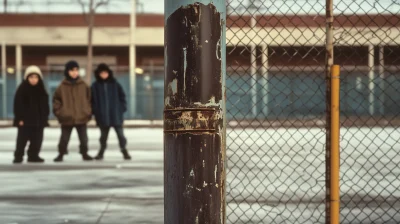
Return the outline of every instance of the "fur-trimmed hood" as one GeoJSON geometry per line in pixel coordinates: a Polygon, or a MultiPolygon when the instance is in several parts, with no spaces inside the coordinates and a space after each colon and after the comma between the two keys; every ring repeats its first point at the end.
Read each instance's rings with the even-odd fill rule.
{"type": "Polygon", "coordinates": [[[96,80],[100,82],[105,81],[115,81],[114,75],[112,70],[109,67],[109,66],[104,63],[100,63],[102,64],[99,64],[95,71],[95,76],[96,80]],[[104,71],[107,71],[109,75],[109,76],[107,80],[103,80],[100,76],[100,73],[104,71]]]}

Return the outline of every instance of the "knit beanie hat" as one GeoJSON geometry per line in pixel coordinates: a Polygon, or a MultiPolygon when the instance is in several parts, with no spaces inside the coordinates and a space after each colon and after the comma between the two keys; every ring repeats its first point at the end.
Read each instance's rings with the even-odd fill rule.
{"type": "Polygon", "coordinates": [[[79,68],[79,64],[75,61],[72,60],[68,62],[65,65],[65,69],[64,73],[65,77],[67,77],[68,79],[69,75],[69,71],[73,69],[74,68],[79,68]]]}
{"type": "Polygon", "coordinates": [[[79,68],[79,64],[75,61],[71,60],[72,61],[67,62],[65,66],[65,70],[68,71],[72,70],[74,68],[79,68]]]}
{"type": "Polygon", "coordinates": [[[26,68],[24,76],[24,80],[26,80],[27,79],[29,75],[34,74],[40,75],[39,76],[42,80],[43,78],[43,76],[41,71],[39,67],[34,65],[31,65],[26,68]]]}

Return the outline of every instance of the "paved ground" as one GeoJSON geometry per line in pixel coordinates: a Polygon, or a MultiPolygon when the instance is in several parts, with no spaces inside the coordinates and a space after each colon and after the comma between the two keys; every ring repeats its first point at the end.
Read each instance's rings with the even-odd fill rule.
{"type": "MultiPolygon", "coordinates": [[[[0,224],[47,224],[70,223],[105,223],[109,224],[130,223],[163,223],[163,178],[162,129],[132,129],[126,131],[133,160],[129,162],[124,162],[117,148],[118,144],[114,132],[110,137],[109,149],[106,153],[106,158],[104,162],[82,162],[78,154],[78,141],[73,141],[70,146],[70,153],[63,164],[56,164],[51,161],[56,155],[56,147],[59,134],[59,129],[47,129],[42,156],[47,160],[45,165],[11,165],[16,130],[12,129],[0,129],[0,224]]],[[[98,147],[98,129],[90,129],[90,135],[91,154],[95,155],[98,147]]],[[[71,138],[76,139],[76,133],[71,138]]]]}
{"type": "MultiPolygon", "coordinates": [[[[60,134],[59,129],[46,129],[42,155],[48,161],[43,165],[11,165],[12,155],[15,145],[16,129],[0,129],[0,224],[50,224],[73,223],[85,224],[94,223],[119,224],[130,223],[163,223],[163,156],[162,129],[127,129],[126,131],[133,161],[124,162],[119,152],[117,139],[114,133],[110,133],[109,149],[104,162],[82,162],[78,154],[77,135],[73,134],[68,157],[65,163],[56,164],[51,161],[56,155],[56,146],[60,134]]],[[[227,214],[229,223],[277,223],[284,224],[303,223],[307,224],[324,223],[325,171],[325,136],[322,129],[281,129],[236,129],[228,131],[227,214]]],[[[341,130],[341,224],[354,223],[394,224],[400,223],[400,165],[400,128],[351,128],[341,130]]],[[[95,156],[98,146],[99,130],[89,129],[91,154],[95,156]]]]}

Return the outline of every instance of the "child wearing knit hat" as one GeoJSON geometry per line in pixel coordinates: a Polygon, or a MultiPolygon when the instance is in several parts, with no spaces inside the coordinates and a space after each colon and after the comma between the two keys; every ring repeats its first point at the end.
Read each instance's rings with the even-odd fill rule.
{"type": "Polygon", "coordinates": [[[91,93],[90,88],[79,76],[79,64],[75,61],[68,61],[65,66],[65,70],[64,74],[65,78],[60,84],[55,92],[53,99],[53,111],[58,120],[61,125],[61,135],[58,147],[59,155],[53,160],[56,162],[62,162],[64,157],[68,152],[67,148],[73,128],[77,130],[80,143],[80,147],[79,151],[84,161],[89,161],[94,159],[88,154],[88,147],[87,124],[90,120],[92,116],[91,101],[91,93]]]}
{"type": "Polygon", "coordinates": [[[25,149],[28,142],[30,142],[29,147],[27,152],[28,156],[28,162],[44,163],[44,160],[39,155],[43,139],[44,128],[48,126],[49,106],[49,100],[42,78],[42,73],[39,67],[35,66],[30,66],[25,70],[24,80],[19,86],[15,95],[14,104],[14,124],[18,129],[16,149],[14,153],[14,159],[13,163],[22,163],[25,149]]]}

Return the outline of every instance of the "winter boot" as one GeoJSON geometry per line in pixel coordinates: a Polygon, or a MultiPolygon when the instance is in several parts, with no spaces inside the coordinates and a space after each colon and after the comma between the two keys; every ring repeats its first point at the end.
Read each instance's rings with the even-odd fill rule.
{"type": "Polygon", "coordinates": [[[63,162],[63,154],[59,154],[54,160],[54,162],[63,162]]]}
{"type": "Polygon", "coordinates": [[[82,159],[85,161],[92,161],[93,159],[91,156],[86,153],[84,154],[82,154],[82,159]]]}
{"type": "Polygon", "coordinates": [[[13,163],[15,164],[19,164],[23,162],[23,158],[17,157],[19,158],[15,157],[17,158],[14,158],[13,163]]]}
{"type": "Polygon", "coordinates": [[[96,157],[95,156],[95,160],[103,160],[104,153],[105,149],[100,149],[96,157]]]}
{"type": "Polygon", "coordinates": [[[36,156],[34,157],[30,157],[28,158],[28,162],[35,163],[44,163],[45,160],[39,157],[40,156],[36,156]]]}
{"type": "Polygon", "coordinates": [[[125,149],[121,150],[121,151],[123,155],[124,160],[131,160],[131,157],[126,149],[125,149]]]}

